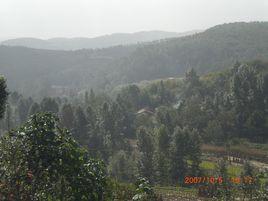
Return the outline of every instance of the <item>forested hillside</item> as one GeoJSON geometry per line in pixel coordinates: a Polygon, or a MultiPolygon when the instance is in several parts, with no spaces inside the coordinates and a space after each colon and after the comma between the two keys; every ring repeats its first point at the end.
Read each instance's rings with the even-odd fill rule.
{"type": "MultiPolygon", "coordinates": [[[[168,193],[155,193],[148,182],[156,186],[182,186],[193,189],[203,184],[187,183],[186,177],[211,178],[213,174],[216,181],[205,183],[213,189],[209,191],[199,189],[199,196],[214,197],[219,200],[226,198],[233,200],[237,197],[245,197],[249,199],[254,196],[260,201],[267,198],[267,159],[268,105],[268,63],[260,61],[253,61],[246,63],[237,63],[225,70],[200,76],[192,69],[188,70],[183,79],[179,78],[160,80],[144,85],[129,85],[117,90],[115,94],[87,91],[80,96],[54,97],[46,97],[39,101],[31,97],[25,97],[15,92],[11,93],[9,97],[5,115],[1,122],[0,127],[3,132],[11,130],[1,141],[0,145],[2,161],[1,165],[8,168],[9,172],[4,172],[0,179],[6,184],[6,188],[0,190],[0,196],[16,192],[16,196],[39,196],[68,197],[74,196],[82,200],[89,198],[96,200],[103,196],[112,196],[111,200],[119,199],[123,201],[140,196],[146,201],[162,201],[162,195],[168,196],[168,193]],[[15,189],[16,185],[12,182],[19,174],[26,175],[31,179],[37,177],[32,182],[39,185],[40,189],[35,189],[33,185],[28,185],[29,178],[22,177],[21,189],[15,189]],[[251,183],[241,182],[236,186],[228,178],[253,178],[251,183]],[[132,183],[136,181],[136,187],[125,185],[120,186],[117,182],[132,183]],[[10,171],[17,167],[16,163],[20,164],[21,169],[17,171],[10,171]],[[100,159],[104,162],[104,166],[94,159],[100,159]],[[25,125],[19,129],[11,131],[19,125],[25,125]],[[76,171],[72,171],[72,164],[76,167],[76,171]],[[36,164],[38,159],[41,166],[36,164]],[[85,194],[86,198],[80,197],[85,194]]],[[[197,191],[191,194],[197,196],[197,191]]]]}
{"type": "Polygon", "coordinates": [[[107,77],[114,70],[110,64],[122,57],[129,55],[137,47],[133,46],[119,46],[105,49],[97,50],[61,51],[45,50],[32,49],[21,47],[10,47],[0,46],[0,65],[1,73],[7,78],[9,89],[20,91],[20,92],[27,95],[35,95],[37,94],[43,96],[50,95],[54,86],[64,89],[70,89],[97,88],[101,90],[107,85],[109,86],[109,81],[107,77]]]}
{"type": "Polygon", "coordinates": [[[237,61],[249,61],[253,59],[267,59],[268,41],[268,22],[257,22],[255,23],[235,23],[219,25],[211,28],[201,33],[186,37],[176,39],[172,39],[139,47],[131,56],[123,60],[122,66],[125,66],[123,74],[128,81],[136,81],[161,77],[166,77],[176,75],[182,75],[187,69],[192,68],[196,69],[201,74],[226,68],[237,61]]]}
{"type": "Polygon", "coordinates": [[[20,38],[7,40],[2,42],[3,45],[12,46],[22,46],[32,48],[40,49],[61,50],[71,50],[86,49],[105,48],[113,46],[134,44],[144,42],[148,42],[162,39],[178,37],[189,35],[200,32],[201,31],[192,31],[181,33],[170,32],[158,31],[143,31],[145,32],[129,33],[120,33],[102,36],[97,37],[93,38],[53,38],[45,40],[34,38],[20,38]]]}
{"type": "Polygon", "coordinates": [[[188,68],[196,69],[201,74],[226,68],[238,61],[248,61],[256,59],[266,59],[268,55],[268,22],[255,22],[253,23],[236,23],[219,25],[209,29],[204,32],[189,36],[136,45],[111,47],[106,49],[70,51],[55,51],[31,49],[20,47],[12,47],[0,46],[0,70],[6,77],[12,90],[16,90],[25,94],[32,95],[44,96],[58,90],[68,92],[73,91],[78,92],[83,89],[94,89],[108,91],[116,85],[153,79],[177,76],[182,76],[188,68]]]}

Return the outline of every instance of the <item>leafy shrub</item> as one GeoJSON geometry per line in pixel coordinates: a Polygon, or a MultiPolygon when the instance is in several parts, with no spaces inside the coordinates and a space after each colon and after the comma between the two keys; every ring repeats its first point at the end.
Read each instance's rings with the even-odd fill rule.
{"type": "Polygon", "coordinates": [[[60,200],[68,201],[77,200],[87,200],[96,201],[102,199],[106,183],[103,164],[99,161],[90,159],[86,150],[82,149],[73,139],[67,130],[59,128],[57,118],[50,113],[43,113],[32,116],[28,122],[19,129],[11,132],[2,137],[0,141],[0,200],[51,200],[55,201],[60,200]]]}
{"type": "Polygon", "coordinates": [[[154,192],[152,187],[150,186],[149,181],[144,178],[138,178],[138,179],[135,185],[136,185],[136,193],[133,197],[132,200],[135,201],[155,201],[159,200],[160,201],[157,196],[154,192]]]}

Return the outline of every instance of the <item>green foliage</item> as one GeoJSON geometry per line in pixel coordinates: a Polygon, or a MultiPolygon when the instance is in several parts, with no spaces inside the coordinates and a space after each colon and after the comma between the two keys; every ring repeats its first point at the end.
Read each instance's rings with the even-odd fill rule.
{"type": "Polygon", "coordinates": [[[204,141],[209,142],[216,144],[222,144],[222,143],[227,140],[224,137],[224,132],[221,126],[219,121],[215,120],[211,120],[213,121],[209,121],[207,126],[204,130],[204,134],[203,137],[204,141]]]}
{"type": "Polygon", "coordinates": [[[119,96],[122,99],[127,103],[128,103],[127,107],[130,109],[134,110],[134,111],[140,108],[141,106],[140,100],[141,94],[140,89],[135,85],[129,85],[121,90],[119,96]]]}
{"type": "Polygon", "coordinates": [[[169,170],[168,172],[169,166],[169,146],[171,139],[170,133],[165,125],[161,125],[159,129],[157,129],[156,134],[156,147],[154,155],[154,177],[155,183],[162,184],[168,184],[169,182],[169,170]]]}
{"type": "Polygon", "coordinates": [[[32,99],[31,98],[27,99],[25,99],[21,98],[18,103],[18,113],[20,121],[20,123],[24,123],[27,119],[28,114],[29,110],[30,107],[32,103],[32,99]]]}
{"type": "Polygon", "coordinates": [[[14,122],[12,118],[13,112],[11,106],[8,104],[6,104],[5,118],[5,122],[6,126],[5,128],[8,132],[13,126],[14,122]]]}
{"type": "Polygon", "coordinates": [[[59,110],[59,108],[58,104],[55,99],[46,97],[46,98],[43,99],[40,104],[41,110],[43,112],[51,112],[57,114],[59,110]]]}
{"type": "Polygon", "coordinates": [[[105,178],[103,165],[99,161],[90,159],[86,151],[80,147],[71,137],[67,130],[58,127],[58,120],[54,116],[48,113],[34,115],[24,126],[17,130],[11,132],[2,137],[0,143],[0,168],[0,179],[1,187],[0,192],[1,200],[7,200],[11,199],[20,200],[95,200],[101,200],[105,186],[105,178]]]}
{"type": "Polygon", "coordinates": [[[134,180],[136,173],[137,170],[136,169],[135,159],[133,155],[132,156],[126,155],[129,153],[127,153],[122,150],[120,150],[120,151],[109,158],[108,173],[114,178],[119,181],[130,182],[134,180]]]}
{"type": "Polygon", "coordinates": [[[239,129],[240,135],[242,134],[252,138],[254,137],[257,140],[263,138],[267,129],[266,122],[266,110],[267,106],[264,93],[267,89],[263,81],[263,75],[258,72],[261,70],[258,70],[259,66],[257,65],[239,65],[241,66],[236,66],[232,69],[233,73],[230,92],[232,97],[233,105],[236,112],[236,122],[239,129]]]}
{"type": "Polygon", "coordinates": [[[74,127],[74,114],[72,106],[69,104],[64,104],[61,110],[61,122],[62,126],[63,126],[68,129],[70,130],[71,129],[74,127]]]}
{"type": "Polygon", "coordinates": [[[173,133],[174,127],[176,126],[178,118],[176,110],[175,110],[172,108],[165,106],[161,106],[156,109],[156,115],[155,113],[157,123],[160,127],[164,125],[165,126],[167,130],[166,132],[173,133]]]}
{"type": "Polygon", "coordinates": [[[29,115],[33,115],[39,112],[40,112],[40,108],[39,104],[35,102],[35,103],[32,104],[29,110],[29,115]]]}
{"type": "Polygon", "coordinates": [[[5,109],[5,105],[7,100],[8,94],[6,87],[6,82],[4,78],[2,77],[0,77],[0,118],[3,118],[4,113],[5,109]]]}
{"type": "Polygon", "coordinates": [[[125,183],[120,183],[116,181],[113,179],[108,178],[107,181],[107,188],[104,195],[104,199],[102,200],[109,201],[113,201],[117,200],[118,201],[122,201],[131,200],[134,195],[135,195],[136,191],[135,187],[133,184],[125,183]]]}
{"type": "MultiPolygon", "coordinates": [[[[132,85],[125,87],[111,98],[106,93],[96,93],[92,90],[84,96],[63,98],[45,98],[40,104],[40,108],[56,112],[61,108],[60,114],[61,124],[71,130],[73,135],[84,148],[88,149],[90,155],[95,158],[101,158],[107,166],[107,172],[118,181],[133,182],[137,175],[148,178],[153,184],[164,185],[183,183],[184,176],[188,175],[195,176],[216,172],[215,163],[206,161],[201,163],[201,143],[214,144],[218,146],[207,145],[206,149],[210,147],[210,152],[222,155],[231,152],[263,161],[267,159],[265,150],[258,152],[258,150],[248,149],[248,145],[255,141],[262,142],[267,140],[267,94],[267,64],[258,61],[246,64],[236,63],[232,69],[199,77],[196,71],[192,69],[185,74],[185,79],[178,79],[158,80],[144,86],[132,85]],[[249,143],[242,146],[228,146],[227,152],[224,145],[241,141],[241,137],[246,138],[249,143]]],[[[7,109],[5,119],[1,122],[2,130],[18,125],[19,107],[23,106],[20,114],[24,117],[33,113],[30,108],[37,108],[32,111],[38,111],[39,104],[30,99],[25,99],[18,94],[14,93],[7,109]],[[15,121],[7,121],[11,119],[15,121]]],[[[55,190],[44,191],[45,195],[53,196],[58,192],[63,192],[60,187],[67,192],[74,192],[64,188],[71,185],[65,176],[57,180],[57,175],[53,171],[45,172],[56,180],[55,190]]],[[[231,164],[227,169],[228,176],[238,176],[241,172],[241,167],[231,164]]],[[[229,196],[235,192],[230,192],[224,187],[220,186],[222,191],[216,192],[218,196],[229,196]]],[[[119,197],[130,199],[135,195],[130,192],[126,194],[117,192],[115,184],[114,190],[119,197]]],[[[22,157],[16,150],[21,150],[28,143],[22,143],[18,148],[13,150],[12,155],[19,155],[20,159],[14,158],[18,163],[22,157]]],[[[76,160],[66,159],[75,171],[80,172],[71,164],[77,164],[76,160]]],[[[49,181],[41,174],[42,181],[39,188],[44,188],[44,183],[49,181]]],[[[43,150],[54,154],[53,143],[49,143],[52,147],[43,150]]],[[[220,163],[219,174],[225,174],[224,165],[220,163]]],[[[34,175],[33,169],[39,169],[39,164],[32,162],[34,166],[30,173],[34,175]]],[[[29,158],[34,157],[36,152],[32,152],[29,158]]],[[[24,175],[28,170],[28,166],[25,166],[24,175]]],[[[15,167],[20,166],[16,164],[12,169],[15,173],[15,167]]],[[[265,188],[258,187],[261,193],[265,188]]],[[[38,150],[38,154],[46,155],[38,150]]],[[[109,199],[115,199],[112,194],[109,199]]],[[[47,140],[41,137],[40,141],[47,140]]],[[[47,161],[50,165],[51,158],[47,161]]],[[[254,195],[258,192],[255,188],[254,195]]],[[[87,173],[79,173],[80,176],[87,173]]]]}
{"type": "Polygon", "coordinates": [[[184,128],[176,127],[173,135],[174,135],[171,145],[170,152],[171,156],[170,157],[170,171],[171,181],[174,183],[180,182],[179,183],[183,184],[184,177],[185,177],[187,173],[191,173],[191,175],[198,176],[199,174],[199,164],[201,163],[200,159],[201,155],[200,148],[200,139],[199,135],[196,130],[192,130],[187,127],[184,128]],[[193,161],[192,162],[191,167],[189,170],[188,167],[187,160],[193,161]]]}
{"type": "MultiPolygon", "coordinates": [[[[86,145],[88,142],[88,138],[89,138],[88,134],[88,130],[87,126],[88,122],[87,121],[86,116],[82,108],[80,106],[76,108],[73,121],[73,134],[76,140],[82,145],[86,145]]],[[[72,118],[70,115],[68,118],[72,118]]],[[[71,119],[70,121],[72,121],[71,119]]]]}
{"type": "Polygon", "coordinates": [[[152,188],[149,184],[149,181],[144,178],[140,177],[136,182],[136,194],[133,196],[132,201],[156,201],[158,200],[157,197],[154,192],[152,188]]]}
{"type": "Polygon", "coordinates": [[[154,147],[152,137],[148,130],[146,128],[142,127],[140,127],[137,132],[137,138],[138,140],[137,144],[140,155],[138,162],[138,167],[140,175],[149,179],[150,180],[152,180],[153,162],[154,147]]]}

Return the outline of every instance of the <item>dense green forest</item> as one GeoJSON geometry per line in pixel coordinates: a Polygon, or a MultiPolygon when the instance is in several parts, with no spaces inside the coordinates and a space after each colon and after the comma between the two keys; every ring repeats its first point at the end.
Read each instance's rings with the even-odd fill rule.
{"type": "Polygon", "coordinates": [[[63,96],[76,95],[85,89],[89,91],[91,88],[99,92],[109,92],[114,86],[147,80],[178,76],[183,76],[188,68],[192,68],[202,75],[209,72],[226,69],[237,61],[245,62],[257,59],[264,59],[267,57],[268,43],[268,22],[252,22],[250,23],[235,23],[219,25],[200,33],[188,36],[126,46],[119,46],[101,49],[90,50],[64,51],[40,50],[21,47],[16,47],[0,46],[0,69],[2,74],[6,77],[10,89],[26,95],[42,98],[46,96],[63,96]]]}
{"type": "MultiPolygon", "coordinates": [[[[255,182],[234,185],[227,181],[214,184],[212,190],[204,193],[208,197],[213,197],[217,200],[234,200],[239,196],[252,200],[267,200],[267,167],[261,168],[253,164],[252,160],[267,164],[268,116],[268,63],[261,61],[250,62],[236,62],[228,69],[199,76],[198,71],[193,69],[188,70],[183,78],[177,77],[153,81],[146,84],[130,84],[107,93],[92,90],[86,91],[78,96],[54,97],[45,97],[41,100],[24,96],[17,92],[10,92],[1,125],[3,134],[0,145],[0,180],[1,184],[0,195],[7,200],[62,200],[164,200],[163,195],[159,192],[163,186],[183,186],[191,189],[197,185],[186,185],[185,176],[202,177],[216,175],[225,179],[230,176],[253,177],[255,182]],[[230,161],[229,157],[235,158],[243,164],[239,166],[237,161],[230,161]],[[259,149],[251,148],[257,144],[259,149]],[[220,147],[224,148],[225,152],[221,152],[220,147]],[[245,152],[244,147],[251,153],[245,152]]],[[[5,84],[2,78],[1,87],[2,115],[4,111],[4,103],[6,99],[5,84]]],[[[209,29],[208,33],[219,32],[222,26],[209,29]]],[[[254,23],[249,26],[263,26],[259,23],[254,23]]],[[[189,39],[183,37],[182,41],[189,39]]]]}

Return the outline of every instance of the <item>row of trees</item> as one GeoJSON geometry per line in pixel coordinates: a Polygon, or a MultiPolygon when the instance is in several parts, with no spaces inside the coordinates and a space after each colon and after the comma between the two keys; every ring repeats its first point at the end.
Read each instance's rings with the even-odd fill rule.
{"type": "Polygon", "coordinates": [[[129,85],[110,97],[105,94],[95,94],[92,90],[79,97],[57,98],[45,98],[39,102],[30,98],[24,98],[15,92],[10,95],[4,121],[2,121],[2,129],[7,130],[25,121],[29,115],[39,112],[51,112],[59,116],[59,125],[68,129],[81,146],[87,149],[92,157],[102,159],[107,166],[108,173],[119,180],[128,181],[134,181],[139,175],[146,177],[152,182],[160,184],[170,184],[180,182],[186,174],[198,175],[202,173],[199,167],[201,160],[201,154],[200,147],[201,143],[224,144],[237,137],[241,137],[260,142],[267,140],[267,123],[268,93],[267,64],[260,62],[254,62],[247,64],[236,63],[233,68],[224,72],[210,74],[200,78],[193,69],[187,72],[185,78],[157,82],[144,86],[129,85]],[[143,108],[145,112],[139,112],[143,108]]]}
{"type": "Polygon", "coordinates": [[[156,130],[154,140],[152,136],[145,128],[139,128],[137,133],[138,143],[138,149],[140,153],[138,160],[138,168],[140,175],[150,179],[152,182],[164,185],[171,184],[179,184],[177,183],[183,184],[183,179],[187,174],[192,175],[200,175],[200,170],[199,165],[201,161],[201,156],[200,147],[201,141],[198,133],[196,130],[192,130],[187,127],[183,128],[177,127],[174,129],[174,133],[169,133],[168,129],[163,124],[156,130]]]}
{"type": "MultiPolygon", "coordinates": [[[[94,114],[89,114],[91,111],[100,114],[100,107],[104,107],[105,102],[107,110],[112,102],[111,110],[117,110],[121,113],[125,113],[129,117],[140,109],[146,107],[154,109],[164,105],[175,110],[173,106],[177,107],[178,119],[176,124],[182,127],[186,126],[197,129],[204,137],[206,141],[217,143],[217,142],[226,141],[234,137],[243,137],[257,141],[261,141],[265,140],[267,131],[267,92],[268,88],[267,64],[260,62],[253,62],[249,64],[244,64],[236,63],[233,68],[228,71],[208,75],[200,79],[194,70],[189,71],[186,75],[184,82],[169,81],[156,83],[140,88],[134,85],[127,86],[120,91],[114,101],[106,95],[95,95],[93,91],[86,93],[84,99],[73,100],[72,98],[44,98],[40,103],[36,103],[32,98],[24,98],[15,92],[11,94],[9,103],[6,114],[6,119],[2,126],[6,130],[22,123],[31,115],[39,111],[49,111],[60,114],[62,117],[64,125],[68,128],[73,127],[75,115],[81,116],[81,110],[94,119],[94,114]],[[213,135],[212,133],[217,133],[217,136],[213,135]],[[169,83],[173,82],[173,86],[169,83]]],[[[127,135],[133,135],[133,132],[126,131],[127,135]]]]}

